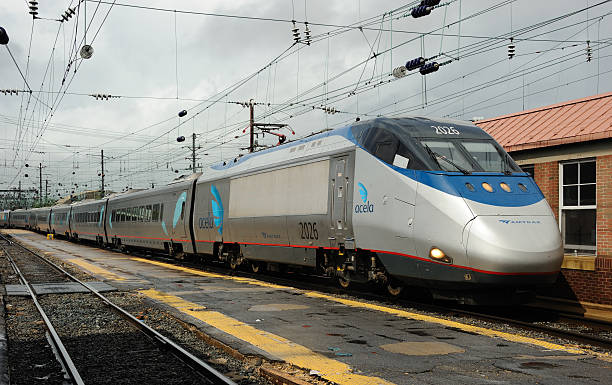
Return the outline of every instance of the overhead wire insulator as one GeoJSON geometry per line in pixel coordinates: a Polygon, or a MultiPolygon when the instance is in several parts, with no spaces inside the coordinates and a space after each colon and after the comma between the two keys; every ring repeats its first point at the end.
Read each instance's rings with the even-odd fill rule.
{"type": "Polygon", "coordinates": [[[442,1],[440,0],[422,0],[420,4],[420,6],[424,6],[433,7],[439,5],[439,3],[442,1]]]}
{"type": "Polygon", "coordinates": [[[75,14],[75,10],[73,8],[69,8],[60,16],[62,17],[58,20],[63,23],[63,22],[67,21],[75,14]]]}
{"type": "Polygon", "coordinates": [[[300,39],[300,35],[299,30],[296,25],[296,21],[294,20],[292,20],[293,26],[292,32],[293,38],[295,43],[299,43],[300,39]]]}
{"type": "Polygon", "coordinates": [[[394,77],[399,79],[400,78],[405,77],[407,72],[407,68],[405,66],[401,66],[395,68],[392,73],[394,77]]]}
{"type": "Polygon", "coordinates": [[[511,59],[515,56],[515,46],[513,42],[513,38],[511,36],[510,40],[510,44],[508,46],[508,58],[511,59]]]}
{"type": "Polygon", "coordinates": [[[586,62],[591,62],[592,58],[592,48],[590,46],[590,41],[587,41],[586,54],[586,62]]]}
{"type": "Polygon", "coordinates": [[[311,43],[311,39],[310,32],[311,32],[308,26],[308,22],[305,22],[305,40],[307,45],[310,45],[311,43]]]}
{"type": "Polygon", "coordinates": [[[423,75],[425,75],[434,72],[438,70],[440,65],[436,62],[430,62],[425,64],[420,68],[419,72],[423,75]]]}
{"type": "Polygon", "coordinates": [[[32,15],[34,19],[36,19],[38,14],[38,2],[36,1],[29,1],[28,7],[29,9],[29,14],[31,14],[32,15]]]}
{"type": "Polygon", "coordinates": [[[405,66],[406,70],[410,71],[421,67],[425,64],[426,60],[426,59],[422,57],[418,57],[407,62],[405,66]]]}
{"type": "Polygon", "coordinates": [[[414,18],[417,18],[425,16],[430,14],[433,7],[430,7],[422,5],[412,9],[411,14],[414,18]]]}
{"type": "Polygon", "coordinates": [[[5,95],[10,95],[8,96],[14,95],[18,95],[20,91],[21,90],[11,89],[1,89],[0,92],[4,94],[5,95]]]}

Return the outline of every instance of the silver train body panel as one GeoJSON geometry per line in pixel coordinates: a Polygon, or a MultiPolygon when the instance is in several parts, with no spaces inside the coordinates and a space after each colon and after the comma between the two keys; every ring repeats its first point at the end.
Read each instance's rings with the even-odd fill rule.
{"type": "Polygon", "coordinates": [[[215,243],[237,243],[243,255],[250,260],[315,267],[316,253],[318,248],[334,248],[354,238],[350,212],[352,199],[355,145],[343,137],[335,135],[324,135],[298,141],[273,150],[246,156],[212,169],[197,181],[193,220],[193,225],[197,252],[212,253],[215,243]]]}

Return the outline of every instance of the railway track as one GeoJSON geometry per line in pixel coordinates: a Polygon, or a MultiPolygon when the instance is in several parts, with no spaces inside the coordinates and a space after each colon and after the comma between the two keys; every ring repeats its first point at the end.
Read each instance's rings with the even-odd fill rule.
{"type": "MultiPolygon", "coordinates": [[[[220,384],[229,385],[235,383],[177,344],[148,326],[125,310],[113,303],[91,285],[76,278],[54,263],[0,233],[0,246],[20,282],[25,288],[41,319],[33,324],[44,324],[48,338],[53,346],[54,355],[60,360],[63,371],[73,384],[109,384],[131,382],[177,384],[220,384]],[[73,281],[87,289],[87,293],[81,293],[37,295],[34,285],[44,283],[73,281]]],[[[43,379],[52,379],[51,383],[61,383],[64,377],[55,370],[45,376],[22,380],[26,382],[43,379]]],[[[22,314],[28,310],[24,304],[21,308],[22,314]]]]}

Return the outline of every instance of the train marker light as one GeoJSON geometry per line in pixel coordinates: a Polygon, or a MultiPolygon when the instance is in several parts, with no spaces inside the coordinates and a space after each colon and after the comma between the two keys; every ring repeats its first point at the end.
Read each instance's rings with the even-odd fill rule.
{"type": "Polygon", "coordinates": [[[470,191],[472,192],[476,191],[475,190],[474,186],[470,183],[465,183],[466,188],[470,191]]]}
{"type": "Polygon", "coordinates": [[[511,189],[509,185],[504,182],[502,182],[501,181],[500,186],[503,190],[507,192],[511,192],[511,189]]]}
{"type": "Polygon", "coordinates": [[[524,184],[520,183],[518,183],[518,187],[524,192],[527,192],[527,188],[524,184]]]}
{"type": "Polygon", "coordinates": [[[491,193],[493,192],[493,188],[489,183],[485,182],[483,182],[482,185],[483,189],[487,191],[487,192],[491,192],[491,193]]]}
{"type": "Polygon", "coordinates": [[[432,247],[429,254],[430,258],[439,261],[447,263],[452,263],[452,259],[446,255],[443,251],[436,247],[432,247]]]}

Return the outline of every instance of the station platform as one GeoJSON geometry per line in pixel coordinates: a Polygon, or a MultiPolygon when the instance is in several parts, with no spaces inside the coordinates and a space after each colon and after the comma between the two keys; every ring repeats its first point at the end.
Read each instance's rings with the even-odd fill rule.
{"type": "Polygon", "coordinates": [[[312,376],[343,385],[378,384],[543,384],[610,383],[612,359],[609,355],[575,346],[560,344],[488,328],[482,325],[470,325],[427,314],[423,314],[350,297],[303,290],[248,278],[227,276],[58,240],[49,240],[39,234],[17,231],[11,234],[23,243],[76,266],[114,288],[143,296],[185,322],[192,324],[206,334],[245,355],[257,355],[272,361],[281,361],[309,370],[312,376]]]}

